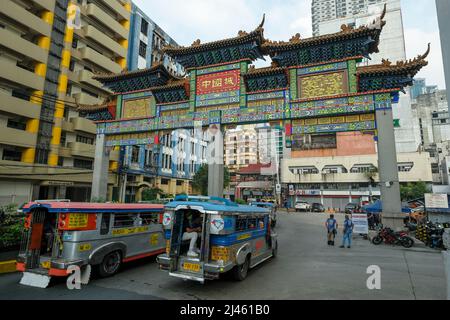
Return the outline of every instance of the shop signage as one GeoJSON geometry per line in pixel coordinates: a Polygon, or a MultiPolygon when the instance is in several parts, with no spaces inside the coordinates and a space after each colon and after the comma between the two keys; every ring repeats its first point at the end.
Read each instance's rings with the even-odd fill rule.
{"type": "Polygon", "coordinates": [[[368,234],[368,221],[367,214],[363,214],[353,213],[352,216],[352,221],[354,225],[354,227],[353,232],[356,234],[368,234]]]}
{"type": "Polygon", "coordinates": [[[425,196],[425,207],[428,208],[447,208],[449,207],[447,194],[438,194],[426,193],[425,196]]]}

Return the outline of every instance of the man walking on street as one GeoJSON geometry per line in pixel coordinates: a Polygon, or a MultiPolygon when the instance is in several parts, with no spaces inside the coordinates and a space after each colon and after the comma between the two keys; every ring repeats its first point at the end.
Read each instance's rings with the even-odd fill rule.
{"type": "Polygon", "coordinates": [[[346,215],[345,218],[344,224],[343,239],[342,246],[341,244],[340,248],[345,248],[345,245],[348,240],[348,244],[347,248],[351,248],[352,234],[354,225],[353,224],[348,215],[346,215]]]}
{"type": "Polygon", "coordinates": [[[334,247],[334,241],[337,230],[336,232],[338,225],[336,219],[334,219],[334,215],[333,214],[326,220],[325,225],[327,229],[327,235],[328,245],[333,245],[334,247]]]}

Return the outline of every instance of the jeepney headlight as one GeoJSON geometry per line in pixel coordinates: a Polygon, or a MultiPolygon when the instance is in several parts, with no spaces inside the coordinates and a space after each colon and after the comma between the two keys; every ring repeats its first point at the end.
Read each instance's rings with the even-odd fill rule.
{"type": "Polygon", "coordinates": [[[65,221],[60,221],[59,225],[61,228],[65,227],[65,221]]]}

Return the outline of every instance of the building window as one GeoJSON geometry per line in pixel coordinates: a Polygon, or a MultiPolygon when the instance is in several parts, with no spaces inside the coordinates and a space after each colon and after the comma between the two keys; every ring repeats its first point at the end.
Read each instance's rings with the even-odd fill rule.
{"type": "Polygon", "coordinates": [[[139,54],[141,57],[146,58],[147,50],[147,45],[142,41],[140,41],[139,48],[139,54]]]}
{"type": "Polygon", "coordinates": [[[85,144],[93,145],[94,143],[94,138],[80,135],[77,135],[76,138],[76,142],[82,143],[85,144]]]}
{"type": "Polygon", "coordinates": [[[406,163],[399,163],[398,166],[398,171],[401,172],[410,172],[414,165],[414,163],[412,162],[408,162],[406,163]]]}
{"type": "Polygon", "coordinates": [[[73,167],[76,168],[80,168],[85,169],[92,170],[93,166],[93,161],[91,160],[77,159],[75,158],[73,162],[73,167]]]}
{"type": "Polygon", "coordinates": [[[22,153],[21,151],[13,149],[4,149],[3,152],[2,160],[13,161],[21,161],[22,153]]]}
{"type": "Polygon", "coordinates": [[[21,119],[8,119],[7,126],[7,127],[19,130],[26,130],[26,124],[25,122],[20,120],[21,119]]]}
{"type": "Polygon", "coordinates": [[[132,146],[131,162],[134,163],[138,163],[139,161],[139,152],[140,148],[137,146],[132,146]]]}
{"type": "Polygon", "coordinates": [[[72,47],[73,49],[77,49],[78,45],[78,38],[76,37],[74,37],[72,43],[72,47]]]}
{"type": "Polygon", "coordinates": [[[142,19],[141,22],[141,33],[142,33],[147,36],[148,34],[148,30],[149,24],[146,20],[142,19]]]}
{"type": "Polygon", "coordinates": [[[164,185],[168,185],[169,183],[169,179],[161,179],[161,184],[164,185]]]}

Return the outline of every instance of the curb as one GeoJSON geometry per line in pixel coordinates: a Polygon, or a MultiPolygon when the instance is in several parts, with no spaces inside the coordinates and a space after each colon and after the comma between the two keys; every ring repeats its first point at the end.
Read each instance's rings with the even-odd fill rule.
{"type": "Polygon", "coordinates": [[[16,272],[16,260],[11,260],[9,261],[0,261],[0,274],[5,273],[9,273],[16,272]]]}

